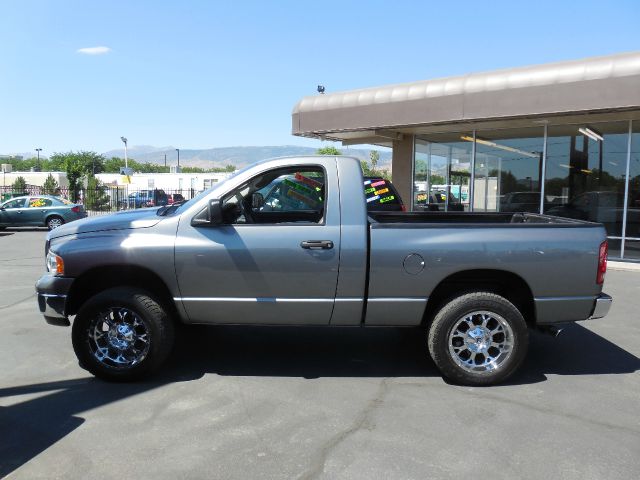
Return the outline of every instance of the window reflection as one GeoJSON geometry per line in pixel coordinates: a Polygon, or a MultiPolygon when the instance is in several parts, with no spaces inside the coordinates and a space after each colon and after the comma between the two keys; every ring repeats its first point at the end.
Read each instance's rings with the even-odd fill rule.
{"type": "Polygon", "coordinates": [[[548,129],[545,195],[551,201],[545,204],[545,213],[560,216],[603,223],[609,235],[618,236],[622,235],[622,225],[624,206],[624,191],[628,134],[628,122],[617,122],[604,124],[553,126],[548,129]]]}
{"type": "MultiPolygon", "coordinates": [[[[432,135],[419,135],[415,136],[414,210],[451,211],[470,211],[470,171],[474,164],[473,211],[526,212],[539,212],[544,181],[543,213],[601,223],[605,226],[609,237],[622,237],[625,208],[625,190],[629,134],[629,121],[551,125],[547,129],[547,148],[545,175],[542,179],[544,139],[544,127],[514,128],[499,130],[476,130],[475,159],[472,159],[474,132],[466,132],[432,135]]],[[[610,256],[640,260],[640,120],[633,122],[630,157],[624,252],[621,238],[610,238],[610,256]]]]}
{"type": "Polygon", "coordinates": [[[540,181],[544,140],[544,128],[536,128],[507,131],[477,131],[476,136],[476,152],[474,194],[474,211],[532,212],[537,213],[540,209],[540,181]]]}
{"type": "Polygon", "coordinates": [[[469,211],[469,186],[471,166],[472,143],[463,140],[459,134],[454,136],[442,136],[416,137],[415,144],[414,175],[414,210],[442,211],[469,211]]]}
{"type": "Polygon", "coordinates": [[[626,238],[624,254],[624,258],[640,260],[640,120],[633,121],[632,130],[631,147],[629,171],[629,192],[627,218],[626,238]]]}

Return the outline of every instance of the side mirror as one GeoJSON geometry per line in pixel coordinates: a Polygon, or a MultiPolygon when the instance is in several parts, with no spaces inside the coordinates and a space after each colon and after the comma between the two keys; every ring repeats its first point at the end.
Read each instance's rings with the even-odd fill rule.
{"type": "Polygon", "coordinates": [[[222,224],[223,220],[221,200],[217,199],[209,200],[209,203],[206,209],[204,209],[191,220],[191,226],[210,226],[222,224]]]}
{"type": "Polygon", "coordinates": [[[262,194],[260,193],[253,193],[252,198],[252,208],[253,210],[257,210],[261,208],[264,204],[264,198],[262,194]]]}
{"type": "Polygon", "coordinates": [[[213,225],[217,225],[223,223],[223,219],[222,210],[221,200],[217,199],[209,200],[208,211],[208,217],[209,223],[213,225]]]}

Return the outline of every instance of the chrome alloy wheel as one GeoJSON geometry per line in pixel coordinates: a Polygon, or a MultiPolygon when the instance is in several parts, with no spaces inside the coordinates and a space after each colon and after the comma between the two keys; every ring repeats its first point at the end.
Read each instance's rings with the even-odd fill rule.
{"type": "Polygon", "coordinates": [[[59,227],[63,225],[64,222],[60,218],[56,217],[49,219],[47,226],[52,230],[59,227]]]}
{"type": "Polygon", "coordinates": [[[109,310],[100,312],[91,322],[89,328],[89,346],[92,354],[98,361],[113,368],[124,369],[133,367],[143,361],[148,354],[150,345],[148,328],[139,316],[134,312],[126,308],[110,308],[109,310]]]}
{"type": "Polygon", "coordinates": [[[513,350],[514,342],[514,335],[512,329],[506,320],[496,313],[487,311],[475,311],[464,316],[455,323],[448,336],[448,350],[453,361],[464,370],[478,374],[488,373],[500,368],[510,356],[513,350]]]}

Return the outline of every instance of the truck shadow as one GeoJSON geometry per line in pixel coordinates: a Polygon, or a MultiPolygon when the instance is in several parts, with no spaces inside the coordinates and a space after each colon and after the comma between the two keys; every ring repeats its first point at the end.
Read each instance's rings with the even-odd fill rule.
{"type": "MultiPolygon", "coordinates": [[[[429,357],[424,331],[414,328],[375,328],[365,329],[345,327],[334,328],[312,327],[243,327],[239,326],[209,327],[197,326],[183,329],[171,366],[185,375],[196,370],[227,376],[280,376],[309,378],[330,377],[416,377],[441,375],[429,357]]],[[[558,338],[535,332],[531,333],[529,351],[525,362],[518,373],[509,381],[509,385],[527,384],[545,381],[548,375],[595,375],[632,373],[640,370],[639,358],[579,324],[569,324],[558,338]]]]}
{"type": "MultiPolygon", "coordinates": [[[[148,381],[128,384],[108,383],[89,377],[4,388],[0,388],[0,398],[27,396],[24,401],[0,408],[0,479],[9,474],[84,424],[82,413],[174,383],[196,381],[208,373],[227,376],[280,376],[310,378],[327,377],[424,377],[440,375],[426,353],[423,333],[416,329],[381,328],[377,329],[335,328],[190,327],[182,330],[173,358],[165,369],[148,381]]],[[[580,325],[571,325],[558,339],[533,333],[528,359],[509,385],[529,384],[544,381],[547,375],[603,375],[632,373],[640,370],[640,359],[580,325]]]]}

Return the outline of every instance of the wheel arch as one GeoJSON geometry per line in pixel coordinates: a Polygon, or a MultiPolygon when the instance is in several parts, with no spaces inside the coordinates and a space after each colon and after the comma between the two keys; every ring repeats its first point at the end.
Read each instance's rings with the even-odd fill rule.
{"type": "Polygon", "coordinates": [[[109,288],[125,286],[138,287],[150,293],[166,310],[171,316],[177,320],[181,318],[177,310],[172,294],[164,281],[157,274],[146,268],[133,265],[112,265],[95,267],[85,272],[74,281],[68,294],[66,312],[69,316],[76,314],[84,302],[96,294],[109,288]]]}
{"type": "Polygon", "coordinates": [[[507,299],[516,306],[523,316],[528,326],[534,327],[536,322],[535,317],[535,307],[533,295],[531,289],[525,280],[517,274],[505,270],[491,269],[475,269],[456,272],[443,279],[434,289],[428,299],[423,319],[423,325],[428,326],[442,306],[452,299],[466,293],[474,291],[484,291],[497,294],[507,299]]]}

